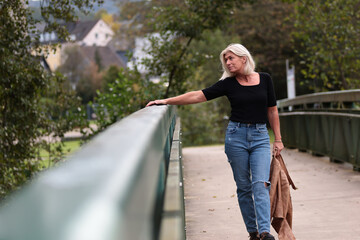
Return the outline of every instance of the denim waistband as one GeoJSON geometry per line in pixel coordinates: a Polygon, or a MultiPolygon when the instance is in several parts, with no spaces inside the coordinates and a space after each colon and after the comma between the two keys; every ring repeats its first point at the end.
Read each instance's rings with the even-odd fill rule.
{"type": "Polygon", "coordinates": [[[231,126],[244,127],[251,128],[251,127],[255,128],[258,127],[256,128],[262,127],[266,127],[266,123],[243,123],[239,122],[229,121],[229,125],[231,126]]]}

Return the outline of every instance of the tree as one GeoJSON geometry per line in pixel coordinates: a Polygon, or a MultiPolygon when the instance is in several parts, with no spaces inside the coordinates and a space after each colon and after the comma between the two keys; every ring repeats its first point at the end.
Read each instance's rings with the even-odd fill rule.
{"type": "Polygon", "coordinates": [[[96,92],[102,88],[102,82],[103,80],[102,75],[103,74],[98,72],[98,66],[94,63],[90,63],[83,71],[81,75],[80,74],[80,79],[76,86],[76,93],[81,99],[82,100],[82,104],[87,104],[91,101],[93,101],[96,95],[96,92]]]}
{"type": "Polygon", "coordinates": [[[109,85],[110,83],[114,83],[118,77],[119,72],[122,72],[121,68],[116,66],[110,66],[104,74],[103,76],[102,87],[102,92],[109,92],[109,85]]]}
{"type": "MultiPolygon", "coordinates": [[[[43,136],[62,137],[66,131],[82,123],[78,122],[79,110],[75,107],[77,100],[63,86],[64,79],[59,75],[53,75],[46,72],[40,64],[40,55],[45,54],[40,45],[40,34],[35,27],[37,21],[33,19],[31,10],[27,8],[27,1],[21,0],[2,0],[0,6],[0,92],[0,197],[21,185],[39,169],[40,159],[36,157],[40,145],[50,146],[48,141],[41,140],[43,136]],[[68,118],[74,113],[78,117],[68,118]]],[[[78,18],[74,14],[76,8],[85,12],[96,3],[102,1],[90,0],[79,1],[41,0],[41,14],[46,26],[45,31],[56,33],[60,39],[68,39],[68,33],[60,23],[74,21],[78,18]]]]}
{"type": "Polygon", "coordinates": [[[228,17],[235,6],[240,6],[248,1],[223,1],[217,0],[213,1],[199,0],[182,1],[179,0],[175,1],[157,1],[151,2],[152,5],[150,14],[154,17],[149,19],[149,24],[151,24],[152,28],[158,35],[149,35],[150,45],[146,52],[152,57],[143,59],[142,64],[147,67],[149,76],[161,76],[161,83],[167,86],[166,90],[163,96],[164,98],[176,94],[183,93],[187,89],[185,80],[191,76],[196,66],[200,65],[200,61],[196,53],[191,53],[189,48],[193,40],[201,39],[202,33],[206,30],[213,30],[226,24],[229,19],[228,17]]]}
{"type": "MultiPolygon", "coordinates": [[[[115,78],[108,82],[104,92],[97,91],[97,96],[93,105],[96,116],[96,121],[98,128],[94,135],[102,131],[110,125],[139,109],[144,107],[149,99],[152,99],[160,97],[156,93],[159,87],[143,78],[135,66],[134,70],[126,69],[128,70],[119,69],[115,78]]],[[[114,74],[113,69],[107,74],[114,74]]]]}
{"type": "Polygon", "coordinates": [[[119,15],[119,20],[123,23],[127,23],[120,26],[120,32],[126,32],[126,35],[129,35],[130,38],[133,38],[137,36],[143,36],[148,33],[150,33],[154,31],[152,24],[149,23],[153,17],[151,14],[151,10],[153,6],[158,4],[163,0],[143,1],[135,1],[125,0],[117,3],[120,12],[119,15]]]}
{"type": "Polygon", "coordinates": [[[97,66],[99,72],[103,70],[103,66],[101,58],[99,53],[98,48],[96,48],[95,53],[94,59],[97,66]]]}
{"type": "Polygon", "coordinates": [[[86,64],[84,61],[84,56],[81,51],[78,45],[73,45],[65,48],[63,55],[63,57],[65,60],[63,64],[57,69],[57,71],[63,74],[67,79],[69,84],[72,89],[76,89],[76,87],[83,75],[86,64]]]}
{"type": "Polygon", "coordinates": [[[312,87],[315,91],[351,89],[360,87],[360,14],[360,5],[358,1],[346,0],[327,0],[317,1],[304,0],[300,1],[296,1],[295,24],[296,29],[293,34],[297,45],[303,50],[298,52],[302,64],[302,72],[307,84],[312,87]]]}
{"type": "MultiPolygon", "coordinates": [[[[277,99],[287,98],[286,69],[285,64],[286,58],[294,63],[295,53],[293,48],[292,33],[294,30],[294,20],[291,16],[294,12],[294,4],[276,0],[264,0],[262,1],[257,1],[252,4],[248,4],[242,9],[235,9],[232,18],[231,25],[226,31],[232,34],[236,34],[240,37],[240,41],[252,54],[256,63],[256,70],[270,73],[273,79],[277,99]]],[[[297,85],[297,93],[305,92],[297,85]]]]}
{"type": "MultiPolygon", "coordinates": [[[[142,62],[149,68],[149,75],[161,76],[162,83],[168,88],[162,97],[172,96],[190,90],[198,89],[195,82],[206,82],[206,86],[200,83],[199,87],[207,87],[216,81],[220,75],[221,68],[219,64],[218,54],[231,42],[239,42],[244,44],[253,54],[258,64],[257,70],[270,72],[276,81],[278,98],[286,98],[286,91],[282,90],[286,88],[285,60],[294,56],[291,39],[292,22],[288,17],[293,11],[293,5],[275,1],[239,1],[235,3],[231,1],[220,2],[214,1],[195,1],[162,3],[152,8],[156,11],[152,15],[155,19],[149,20],[153,25],[153,29],[160,34],[150,37],[151,45],[147,51],[151,57],[142,62]],[[212,61],[205,56],[214,56],[214,60],[211,64],[204,65],[212,61]],[[221,39],[221,34],[228,36],[221,39]],[[219,28],[221,33],[214,32],[219,28]],[[239,36],[235,38],[230,36],[239,36]],[[214,69],[219,71],[210,71],[214,69]]],[[[225,98],[199,106],[184,106],[185,111],[179,110],[183,118],[184,134],[189,144],[201,144],[221,142],[224,117],[229,115],[229,108],[223,107],[228,105],[225,98]],[[205,132],[202,128],[208,125],[212,125],[205,132]],[[197,116],[196,121],[192,121],[193,116],[197,116]],[[212,139],[208,136],[217,136],[212,139]],[[206,116],[201,115],[206,112],[206,116]]]]}
{"type": "MultiPolygon", "coordinates": [[[[210,85],[217,81],[221,74],[218,56],[222,49],[232,42],[241,42],[249,48],[258,48],[255,55],[262,70],[285,76],[285,56],[293,56],[290,40],[290,32],[285,31],[293,26],[289,23],[285,24],[281,23],[291,11],[291,6],[270,1],[262,4],[256,1],[153,1],[143,3],[145,10],[138,15],[130,14],[129,19],[134,19],[133,24],[140,26],[145,26],[143,32],[157,32],[149,36],[150,44],[146,51],[151,56],[140,61],[142,65],[147,67],[147,78],[154,76],[160,76],[160,86],[166,86],[166,91],[162,93],[162,97],[173,96],[187,91],[200,89],[210,85]],[[259,31],[267,31],[261,40],[251,27],[259,31]],[[266,13],[271,6],[271,13],[259,21],[259,16],[266,13]],[[265,40],[271,40],[272,46],[268,45],[264,46],[265,40]],[[277,18],[270,27],[264,23],[272,22],[273,18],[277,18]],[[279,27],[287,28],[279,33],[279,27]],[[144,18],[144,16],[151,16],[151,18],[144,18]],[[259,8],[265,10],[259,12],[259,8]],[[277,70],[281,67],[281,72],[277,70]]],[[[204,144],[221,142],[224,125],[224,117],[228,116],[230,111],[227,100],[223,98],[204,104],[193,106],[180,107],[180,113],[183,123],[185,142],[189,144],[204,144]]]]}
{"type": "MultiPolygon", "coordinates": [[[[219,143],[223,142],[224,130],[226,122],[231,110],[227,97],[223,97],[202,104],[198,104],[179,107],[179,113],[181,117],[183,133],[183,142],[187,145],[201,145],[219,143]]],[[[218,29],[213,31],[205,31],[202,36],[201,40],[194,41],[191,47],[191,52],[197,52],[202,60],[202,65],[196,69],[195,73],[188,79],[187,78],[189,89],[187,90],[197,90],[205,88],[213,84],[218,81],[222,74],[222,69],[219,57],[220,52],[229,44],[231,43],[240,41],[238,36],[225,35],[221,30],[218,29]]]]}
{"type": "MultiPolygon", "coordinates": [[[[200,66],[202,60],[197,51],[189,48],[193,41],[202,39],[203,32],[207,30],[214,30],[226,23],[232,8],[246,1],[222,1],[218,0],[209,2],[204,0],[181,1],[181,0],[170,1],[155,0],[138,3],[145,8],[135,17],[129,16],[129,19],[133,19],[136,27],[143,26],[146,32],[153,32],[147,36],[150,44],[145,50],[149,57],[145,57],[139,60],[131,72],[135,72],[136,79],[131,76],[126,75],[126,77],[135,81],[141,80],[139,85],[142,92],[141,96],[146,96],[146,102],[152,97],[165,97],[177,94],[182,93],[188,89],[188,84],[187,80],[192,76],[197,66],[200,66]],[[146,73],[140,75],[137,69],[140,65],[146,68],[146,73]],[[156,88],[148,87],[155,85],[151,79],[160,78],[156,88]],[[144,16],[153,16],[148,19],[144,16]],[[139,19],[143,21],[138,22],[139,19]]],[[[98,97],[97,104],[101,101],[106,102],[106,104],[99,104],[98,111],[108,117],[111,113],[112,106],[119,105],[117,99],[113,99],[111,95],[106,94],[98,97]]],[[[118,88],[112,87],[107,87],[113,90],[113,95],[122,94],[126,94],[123,87],[118,88]]],[[[110,117],[109,124],[119,118],[110,117]]],[[[123,109],[120,111],[116,111],[118,116],[120,112],[125,112],[128,110],[123,109]]],[[[144,106],[145,102],[141,101],[139,106],[144,106]]],[[[121,82],[123,78],[119,78],[119,85],[121,82]]]]}
{"type": "Polygon", "coordinates": [[[103,68],[101,59],[97,49],[95,50],[95,54],[94,61],[90,61],[83,58],[86,58],[79,46],[73,45],[75,46],[69,46],[65,49],[64,54],[65,62],[61,65],[57,71],[61,73],[66,76],[69,87],[71,87],[81,99],[82,104],[86,105],[89,101],[93,101],[96,95],[96,91],[102,89],[102,74],[101,70],[103,68]]]}

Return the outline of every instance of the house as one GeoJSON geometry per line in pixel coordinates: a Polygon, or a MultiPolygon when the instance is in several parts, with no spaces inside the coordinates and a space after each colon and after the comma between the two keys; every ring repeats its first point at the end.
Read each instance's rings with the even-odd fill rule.
{"type": "Polygon", "coordinates": [[[56,46],[55,48],[48,45],[47,45],[42,49],[47,53],[42,56],[44,63],[45,64],[47,65],[47,69],[53,72],[62,64],[61,52],[61,48],[60,46],[56,46]]]}
{"type": "MultiPolygon", "coordinates": [[[[88,21],[82,21],[71,23],[64,24],[68,30],[71,42],[66,42],[57,38],[56,34],[52,32],[53,33],[44,32],[45,26],[44,24],[37,25],[38,31],[43,32],[40,36],[40,42],[44,45],[44,49],[48,48],[49,45],[53,43],[61,43],[61,48],[59,47],[54,51],[49,49],[49,54],[45,55],[45,60],[51,71],[55,71],[65,60],[63,56],[64,50],[69,46],[73,46],[74,44],[80,46],[105,47],[111,41],[114,34],[112,30],[103,20],[99,19],[100,20],[88,21]]],[[[119,61],[113,61],[116,63],[119,61]]]]}
{"type": "MultiPolygon", "coordinates": [[[[70,40],[75,43],[82,46],[105,46],[111,41],[114,34],[112,30],[103,20],[99,19],[100,20],[86,21],[81,21],[69,23],[64,24],[68,31],[70,36],[70,40]]],[[[54,32],[49,33],[44,31],[45,27],[45,23],[41,23],[36,26],[39,31],[43,32],[40,36],[40,41],[42,44],[59,43],[65,43],[65,41],[58,38],[54,32]]]]}
{"type": "Polygon", "coordinates": [[[87,21],[71,23],[65,24],[68,30],[70,35],[70,39],[80,46],[105,46],[111,41],[114,34],[112,30],[103,20],[99,19],[94,21],[87,21]]]}

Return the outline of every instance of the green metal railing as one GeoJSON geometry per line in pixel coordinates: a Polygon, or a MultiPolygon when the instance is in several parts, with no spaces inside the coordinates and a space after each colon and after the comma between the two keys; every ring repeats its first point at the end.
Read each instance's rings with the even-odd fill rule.
{"type": "Polygon", "coordinates": [[[297,148],[304,151],[310,150],[313,154],[330,156],[331,161],[349,162],[354,166],[354,170],[359,170],[360,166],[360,89],[354,90],[329,92],[305,95],[292,99],[287,99],[278,101],[279,114],[280,118],[283,141],[286,147],[290,147],[297,148]]]}
{"type": "Polygon", "coordinates": [[[182,148],[180,128],[180,119],[177,119],[173,138],[168,170],[163,211],[162,218],[160,236],[160,240],[176,240],[174,239],[183,240],[186,238],[185,233],[185,213],[184,198],[183,179],[183,175],[182,168],[183,170],[182,157],[182,148]]]}
{"type": "Polygon", "coordinates": [[[153,106],[141,110],[112,125],[89,142],[60,166],[42,173],[27,186],[12,196],[0,209],[0,240],[126,240],[185,239],[184,211],[182,181],[181,149],[179,120],[176,121],[175,108],[170,106],[153,106]],[[164,230],[171,231],[171,235],[164,230]]]}

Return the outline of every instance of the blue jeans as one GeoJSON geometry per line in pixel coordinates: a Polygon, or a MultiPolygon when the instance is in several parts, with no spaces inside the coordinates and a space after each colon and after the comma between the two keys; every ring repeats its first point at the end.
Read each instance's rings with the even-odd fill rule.
{"type": "Polygon", "coordinates": [[[269,136],[267,131],[266,124],[244,124],[230,121],[226,132],[225,143],[225,151],[232,169],[237,188],[237,195],[240,208],[248,233],[259,231],[259,233],[266,232],[270,232],[270,198],[269,196],[270,184],[269,180],[271,156],[269,136]]]}

